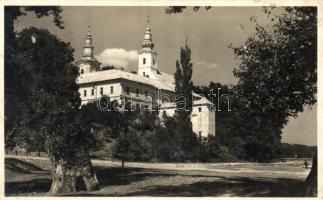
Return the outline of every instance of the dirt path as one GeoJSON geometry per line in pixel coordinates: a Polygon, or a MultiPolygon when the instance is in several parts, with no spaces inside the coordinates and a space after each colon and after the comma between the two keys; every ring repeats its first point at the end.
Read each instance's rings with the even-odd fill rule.
{"type": "MultiPolygon", "coordinates": [[[[181,164],[167,163],[163,164],[145,163],[126,163],[126,169],[120,168],[120,162],[93,160],[93,162],[100,184],[99,190],[90,193],[80,192],[71,195],[104,196],[211,196],[302,196],[303,186],[303,182],[309,172],[309,169],[305,170],[302,166],[302,162],[276,163],[269,164],[241,163],[194,164],[181,164]]],[[[45,195],[50,186],[50,172],[47,170],[49,162],[46,158],[37,158],[21,156],[6,157],[6,195],[45,195]]]]}

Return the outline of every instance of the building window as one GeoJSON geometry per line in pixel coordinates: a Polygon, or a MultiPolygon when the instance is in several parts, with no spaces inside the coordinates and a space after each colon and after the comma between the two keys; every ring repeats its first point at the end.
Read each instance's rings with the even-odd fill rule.
{"type": "Polygon", "coordinates": [[[130,90],[130,88],[128,87],[126,87],[126,92],[129,96],[130,90]]]}
{"type": "Polygon", "coordinates": [[[143,76],[146,76],[145,73],[146,72],[143,72],[143,76]]]}
{"type": "Polygon", "coordinates": [[[94,96],[94,89],[91,90],[91,95],[94,96]]]}
{"type": "Polygon", "coordinates": [[[84,97],[86,97],[87,93],[86,89],[85,91],[84,89],[84,97]]]}
{"type": "Polygon", "coordinates": [[[148,92],[146,90],[145,92],[145,97],[149,96],[148,95],[148,92]]]}
{"type": "Polygon", "coordinates": [[[100,94],[103,95],[103,87],[101,87],[100,90],[100,94]]]}
{"type": "Polygon", "coordinates": [[[163,116],[167,116],[166,111],[163,111],[163,116]]]}
{"type": "Polygon", "coordinates": [[[153,64],[155,64],[155,60],[153,58],[153,64]]]}
{"type": "Polygon", "coordinates": [[[202,108],[200,107],[198,109],[200,113],[202,110],[202,108]]]}
{"type": "Polygon", "coordinates": [[[84,69],[81,69],[81,74],[85,73],[84,72],[84,69]]]}
{"type": "Polygon", "coordinates": [[[140,109],[140,104],[136,104],[136,110],[139,111],[140,109]]]}
{"type": "Polygon", "coordinates": [[[110,93],[113,94],[113,86],[111,86],[110,89],[110,93]]]}
{"type": "Polygon", "coordinates": [[[143,58],[143,64],[146,64],[146,58],[143,58]]]}
{"type": "Polygon", "coordinates": [[[136,96],[139,96],[139,89],[136,89],[136,96]]]}

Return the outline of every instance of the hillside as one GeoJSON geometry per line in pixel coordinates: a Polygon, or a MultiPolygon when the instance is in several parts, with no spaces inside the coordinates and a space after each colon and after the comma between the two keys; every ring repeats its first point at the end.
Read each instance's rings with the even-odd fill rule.
{"type": "Polygon", "coordinates": [[[282,148],[281,150],[283,159],[284,158],[295,158],[293,157],[302,158],[311,158],[313,153],[317,152],[317,146],[310,146],[298,144],[294,144],[282,143],[282,148]]]}

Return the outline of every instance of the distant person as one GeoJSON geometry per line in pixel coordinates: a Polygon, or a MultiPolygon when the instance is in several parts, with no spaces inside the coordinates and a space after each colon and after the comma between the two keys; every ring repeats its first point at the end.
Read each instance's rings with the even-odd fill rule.
{"type": "Polygon", "coordinates": [[[305,159],[304,164],[305,169],[308,169],[308,163],[305,159]]]}

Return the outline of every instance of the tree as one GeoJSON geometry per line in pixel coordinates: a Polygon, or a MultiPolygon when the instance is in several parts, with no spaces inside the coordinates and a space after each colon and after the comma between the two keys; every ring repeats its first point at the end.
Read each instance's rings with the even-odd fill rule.
{"type": "MultiPolygon", "coordinates": [[[[247,147],[247,154],[257,159],[262,158],[269,160],[277,155],[283,127],[287,124],[289,117],[297,117],[298,113],[303,111],[306,106],[310,108],[316,102],[317,82],[317,7],[285,7],[282,15],[276,17],[272,14],[272,9],[264,8],[269,20],[273,22],[271,29],[260,25],[254,17],[252,20],[256,26],[256,32],[248,38],[244,45],[233,48],[236,56],[239,60],[239,66],[234,70],[234,74],[239,80],[236,89],[238,97],[244,106],[245,117],[241,121],[255,124],[249,126],[249,131],[243,132],[250,135],[247,147]]],[[[314,186],[315,179],[310,179],[313,184],[306,184],[310,187],[314,186]]],[[[314,166],[311,170],[318,170],[314,166]]],[[[315,191],[312,188],[308,191],[315,191]]],[[[316,171],[312,173],[317,175],[316,171]]]]}
{"type": "Polygon", "coordinates": [[[267,13],[270,20],[274,22],[271,30],[260,25],[255,18],[252,18],[256,26],[256,33],[248,38],[244,45],[233,49],[239,61],[239,67],[234,70],[234,74],[239,80],[236,89],[238,97],[244,106],[246,114],[244,119],[254,124],[249,131],[254,131],[254,133],[250,138],[248,150],[250,154],[258,154],[265,151],[272,154],[268,159],[272,158],[279,152],[273,151],[272,147],[279,148],[282,130],[288,121],[288,116],[297,117],[298,113],[303,111],[304,107],[313,105],[316,101],[317,75],[316,53],[317,49],[316,44],[317,37],[316,24],[316,8],[308,7],[287,7],[283,15],[276,17],[271,15],[271,10],[265,9],[265,13],[267,13]],[[264,143],[257,143],[262,140],[264,143]]]}
{"type": "MultiPolygon", "coordinates": [[[[27,69],[22,67],[16,61],[16,53],[18,42],[16,36],[17,34],[14,29],[14,21],[21,16],[26,15],[26,12],[31,12],[35,13],[37,18],[52,15],[54,24],[59,28],[63,28],[63,23],[61,19],[60,13],[62,11],[60,7],[50,6],[35,7],[37,6],[30,7],[28,6],[23,7],[17,6],[6,6],[5,9],[5,77],[5,109],[5,144],[6,148],[12,148],[16,145],[15,138],[8,134],[8,130],[11,130],[15,125],[17,123],[22,120],[23,113],[23,109],[21,108],[21,104],[24,100],[25,93],[26,93],[30,90],[26,87],[25,87],[29,80],[24,79],[23,73],[27,73],[27,69]]],[[[24,60],[20,58],[23,64],[24,60]]]]}
{"type": "Polygon", "coordinates": [[[69,192],[75,191],[76,176],[79,176],[83,178],[87,190],[93,190],[98,184],[89,156],[89,147],[86,142],[89,138],[89,132],[84,131],[84,127],[80,126],[80,118],[79,111],[80,101],[76,79],[78,72],[76,66],[72,64],[73,60],[73,50],[69,43],[65,43],[44,29],[28,28],[19,33],[15,33],[13,24],[15,19],[25,14],[23,10],[28,11],[33,11],[37,17],[52,15],[54,16],[54,22],[58,27],[63,28],[60,16],[61,9],[57,7],[6,7],[5,14],[5,21],[6,27],[5,36],[6,40],[5,49],[5,81],[6,87],[5,91],[6,113],[6,145],[22,144],[33,138],[37,140],[36,148],[46,148],[52,165],[52,185],[50,191],[52,194],[69,192]]]}
{"type": "MultiPolygon", "coordinates": [[[[229,161],[229,158],[232,158],[232,161],[239,159],[246,159],[244,147],[245,141],[242,134],[236,129],[233,127],[238,127],[237,125],[240,119],[239,116],[243,117],[243,113],[240,112],[239,101],[236,97],[234,87],[219,83],[212,82],[207,86],[194,86],[194,92],[201,95],[205,96],[211,102],[212,102],[216,111],[215,117],[216,131],[216,137],[208,137],[207,143],[208,159],[215,159],[224,161],[229,161]],[[226,156],[220,151],[220,149],[226,149],[226,156]],[[221,159],[220,157],[225,158],[226,159],[221,159]],[[221,156],[217,154],[223,154],[221,156]]],[[[243,128],[240,125],[239,128],[243,128]]]]}
{"type": "Polygon", "coordinates": [[[109,65],[101,67],[101,71],[112,70],[112,69],[116,69],[114,65],[109,65]]]}
{"type": "MultiPolygon", "coordinates": [[[[168,14],[174,14],[181,13],[188,7],[186,6],[170,6],[166,8],[165,11],[168,14]]],[[[201,7],[199,6],[195,6],[193,7],[192,7],[194,12],[195,12],[199,11],[201,7]]],[[[210,6],[205,6],[204,8],[206,9],[204,10],[208,10],[212,7],[210,6]]]]}
{"type": "MultiPolygon", "coordinates": [[[[305,106],[310,108],[316,102],[317,82],[317,7],[284,7],[282,15],[276,16],[271,12],[274,7],[265,7],[264,11],[268,18],[268,20],[273,22],[273,25],[268,27],[261,26],[253,16],[251,19],[256,25],[256,33],[251,35],[244,44],[238,47],[233,47],[234,52],[239,61],[238,66],[234,71],[234,74],[239,80],[238,84],[233,87],[233,97],[238,101],[234,107],[239,110],[232,115],[232,121],[231,132],[240,134],[242,139],[246,158],[261,161],[269,161],[279,155],[282,129],[287,123],[289,117],[297,117],[298,113],[303,111],[305,106]]],[[[315,187],[315,176],[311,175],[307,180],[307,186],[309,187],[315,187]]],[[[173,12],[171,8],[171,13],[181,13],[186,7],[179,7],[173,12]]],[[[317,174],[317,167],[313,167],[310,174],[317,174]]],[[[316,191],[312,188],[310,188],[306,191],[316,191]]]]}
{"type": "Polygon", "coordinates": [[[178,116],[181,118],[188,118],[192,111],[192,99],[193,83],[191,79],[192,77],[193,68],[192,70],[193,65],[191,62],[191,51],[187,44],[186,43],[185,48],[181,47],[180,52],[180,60],[176,60],[176,71],[174,75],[175,80],[175,84],[176,104],[176,108],[178,112],[178,116]]]}
{"type": "Polygon", "coordinates": [[[154,132],[158,129],[154,123],[157,116],[155,112],[144,112],[143,110],[139,111],[125,111],[123,115],[127,115],[123,118],[126,122],[125,126],[127,127],[126,131],[121,135],[118,141],[117,146],[116,156],[123,160],[132,161],[148,161],[153,158],[154,146],[154,136],[155,138],[154,132]]]}
{"type": "MultiPolygon", "coordinates": [[[[297,117],[298,113],[303,111],[304,107],[313,105],[316,101],[316,57],[316,43],[317,37],[316,22],[316,7],[286,7],[282,15],[276,16],[272,14],[273,7],[264,7],[264,11],[268,18],[268,20],[273,22],[273,26],[264,27],[257,23],[256,18],[252,17],[251,19],[256,25],[256,33],[248,38],[245,44],[238,47],[232,48],[234,50],[236,57],[240,60],[239,67],[234,70],[234,75],[239,79],[239,83],[232,88],[232,93],[231,97],[239,101],[234,105],[239,111],[231,116],[237,119],[232,127],[230,132],[235,132],[239,129],[245,131],[243,141],[247,141],[246,149],[249,153],[250,158],[263,159],[263,155],[256,155],[266,150],[270,155],[263,160],[269,160],[278,155],[279,151],[281,130],[288,121],[288,116],[297,117]],[[265,135],[272,143],[257,144],[260,139],[262,142],[265,135]],[[258,150],[253,150],[253,146],[258,148],[258,150]]],[[[180,13],[188,7],[182,6],[168,7],[165,13],[180,13]]],[[[194,10],[198,11],[200,7],[193,7],[194,10]]]]}
{"type": "Polygon", "coordinates": [[[69,44],[62,41],[45,30],[34,28],[29,28],[22,31],[17,39],[18,43],[15,56],[16,60],[11,63],[19,67],[24,62],[22,74],[25,82],[25,90],[23,102],[21,102],[22,114],[21,120],[8,132],[24,142],[24,138],[36,138],[40,141],[43,141],[52,164],[52,184],[50,192],[54,194],[76,191],[75,182],[77,177],[81,176],[85,183],[87,190],[93,190],[98,183],[90,160],[88,141],[90,137],[90,133],[87,128],[80,125],[80,99],[76,79],[79,74],[76,66],[72,64],[73,60],[73,50],[69,44]]]}
{"type": "Polygon", "coordinates": [[[181,161],[182,160],[181,147],[176,139],[174,139],[176,134],[178,134],[179,133],[174,130],[177,130],[177,123],[174,117],[169,117],[165,115],[163,115],[163,122],[164,126],[160,126],[158,129],[157,140],[158,141],[157,150],[158,158],[160,161],[169,162],[181,161]]]}
{"type": "Polygon", "coordinates": [[[6,83],[5,97],[6,107],[6,146],[11,147],[17,144],[25,144],[33,139],[34,147],[28,144],[27,148],[41,149],[46,148],[52,165],[52,184],[50,192],[55,194],[75,191],[75,185],[76,177],[79,176],[83,178],[87,190],[93,190],[98,184],[89,156],[89,143],[92,139],[89,128],[80,125],[80,100],[78,92],[78,87],[75,81],[78,74],[77,68],[72,64],[73,60],[73,50],[69,44],[62,41],[45,30],[33,28],[26,29],[19,33],[14,33],[13,21],[26,13],[23,11],[31,11],[35,13],[37,17],[52,15],[54,16],[54,22],[59,28],[63,28],[63,24],[60,16],[61,9],[58,7],[6,7],[5,17],[6,19],[5,71],[6,83]]]}
{"type": "MultiPolygon", "coordinates": [[[[152,158],[153,146],[153,140],[154,120],[156,117],[156,113],[152,112],[141,112],[137,110],[131,111],[131,109],[127,107],[123,110],[114,109],[113,105],[118,105],[117,101],[108,102],[109,110],[105,111],[99,110],[95,102],[86,104],[82,106],[82,124],[96,129],[92,132],[94,136],[101,132],[104,133],[104,137],[100,137],[101,142],[94,139],[90,140],[92,149],[98,150],[102,147],[104,143],[111,139],[116,141],[115,151],[113,152],[113,156],[121,160],[123,168],[125,161],[147,161],[152,158]]],[[[107,99],[109,97],[104,97],[100,102],[107,99]]]]}
{"type": "Polygon", "coordinates": [[[109,110],[99,110],[98,107],[97,102],[91,102],[85,105],[83,105],[81,109],[82,113],[82,124],[87,127],[91,127],[94,136],[101,132],[104,133],[99,141],[93,138],[92,141],[91,148],[95,150],[99,150],[103,147],[105,142],[110,142],[110,140],[117,140],[117,153],[114,153],[116,157],[121,159],[122,167],[124,167],[125,155],[128,150],[129,145],[126,140],[127,136],[128,128],[132,114],[133,113],[127,112],[121,112],[116,109],[119,106],[114,107],[111,105],[117,105],[119,104],[115,101],[110,102],[110,99],[106,96],[100,99],[101,106],[105,107],[107,106],[109,110]],[[96,127],[95,130],[92,128],[96,127]]]}
{"type": "Polygon", "coordinates": [[[194,148],[198,145],[198,141],[196,135],[192,130],[192,124],[190,119],[190,115],[192,111],[192,97],[193,83],[191,79],[192,77],[193,65],[191,62],[191,50],[186,43],[185,48],[181,47],[180,52],[180,59],[176,61],[176,71],[174,75],[175,80],[176,108],[175,120],[177,124],[176,134],[175,135],[175,139],[178,143],[179,147],[179,155],[181,155],[181,161],[188,159],[192,160],[194,155],[194,148]]]}

